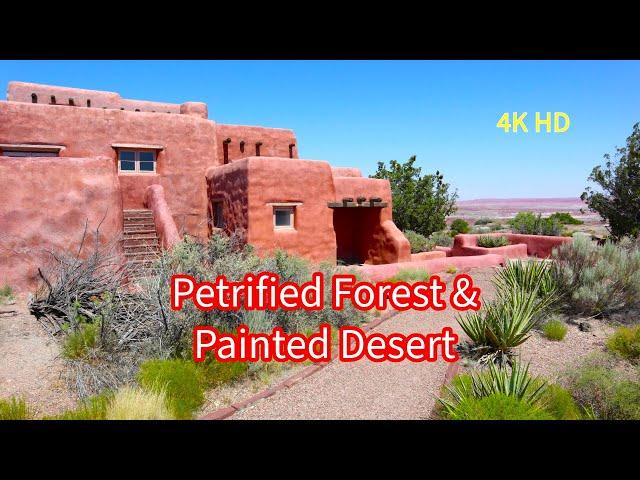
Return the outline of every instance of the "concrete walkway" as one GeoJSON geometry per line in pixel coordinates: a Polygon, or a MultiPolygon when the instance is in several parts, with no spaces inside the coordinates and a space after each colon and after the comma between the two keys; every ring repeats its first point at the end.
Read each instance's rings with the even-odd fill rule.
{"type": "MultiPolygon", "coordinates": [[[[270,397],[261,400],[234,414],[229,418],[233,420],[248,419],[429,419],[448,366],[445,361],[415,363],[408,361],[396,363],[386,362],[374,363],[364,359],[356,362],[346,363],[335,360],[318,372],[287,389],[282,390],[270,397]]],[[[406,334],[417,332],[423,333],[438,332],[445,326],[451,326],[460,334],[455,317],[455,311],[449,308],[441,312],[405,312],[394,316],[377,327],[374,331],[386,334],[394,332],[406,334]]],[[[482,288],[483,295],[490,290],[489,280],[493,272],[490,267],[471,271],[474,283],[482,288]]]]}

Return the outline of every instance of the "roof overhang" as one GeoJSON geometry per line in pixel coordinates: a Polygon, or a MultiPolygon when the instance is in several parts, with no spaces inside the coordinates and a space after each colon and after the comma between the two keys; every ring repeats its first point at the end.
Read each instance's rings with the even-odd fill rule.
{"type": "Polygon", "coordinates": [[[65,148],[65,145],[42,144],[0,144],[0,149],[4,150],[19,151],[29,151],[52,152],[59,152],[65,148]]]}
{"type": "Polygon", "coordinates": [[[115,143],[110,146],[115,149],[137,149],[160,150],[164,150],[164,145],[147,144],[125,143],[115,143]]]}

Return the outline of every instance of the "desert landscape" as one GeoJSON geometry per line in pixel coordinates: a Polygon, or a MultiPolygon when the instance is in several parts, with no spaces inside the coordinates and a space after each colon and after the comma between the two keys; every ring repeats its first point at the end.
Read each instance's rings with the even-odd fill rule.
{"type": "Polygon", "coordinates": [[[467,200],[460,200],[456,202],[457,211],[446,220],[448,224],[457,219],[462,219],[473,225],[478,219],[489,219],[500,221],[504,223],[515,216],[518,212],[529,211],[546,217],[557,212],[568,213],[585,224],[581,225],[572,225],[567,227],[570,232],[581,231],[600,237],[607,236],[606,223],[597,213],[590,211],[585,203],[578,197],[567,197],[565,198],[491,198],[467,200]]]}

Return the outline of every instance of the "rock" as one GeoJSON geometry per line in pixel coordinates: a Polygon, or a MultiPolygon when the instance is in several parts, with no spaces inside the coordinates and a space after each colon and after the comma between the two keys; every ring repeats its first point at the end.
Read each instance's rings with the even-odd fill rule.
{"type": "Polygon", "coordinates": [[[591,331],[592,328],[590,324],[586,322],[579,322],[578,325],[579,330],[583,332],[586,332],[591,331]]]}

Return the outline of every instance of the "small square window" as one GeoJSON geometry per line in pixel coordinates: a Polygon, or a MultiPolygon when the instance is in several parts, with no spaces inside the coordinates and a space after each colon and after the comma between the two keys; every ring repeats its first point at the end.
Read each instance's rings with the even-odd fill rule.
{"type": "Polygon", "coordinates": [[[155,173],[156,169],[156,151],[119,150],[118,155],[119,171],[130,172],[155,173]]]}
{"type": "Polygon", "coordinates": [[[274,207],[273,220],[275,229],[290,229],[294,228],[294,207],[274,207]]]}

